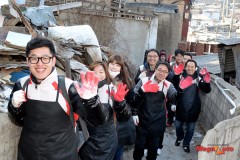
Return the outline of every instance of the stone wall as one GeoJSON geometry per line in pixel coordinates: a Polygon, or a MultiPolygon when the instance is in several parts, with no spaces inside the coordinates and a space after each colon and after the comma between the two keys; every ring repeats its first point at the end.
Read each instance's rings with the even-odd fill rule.
{"type": "Polygon", "coordinates": [[[202,106],[202,112],[199,119],[200,123],[205,131],[208,131],[203,140],[201,146],[208,148],[210,148],[208,153],[205,149],[205,151],[199,151],[198,159],[211,160],[225,160],[232,159],[239,160],[240,158],[240,114],[240,91],[236,87],[231,85],[222,79],[212,74],[211,83],[212,91],[208,94],[201,94],[202,106]],[[222,152],[217,153],[216,146],[226,150],[225,153],[220,153],[222,152]],[[234,106],[236,107],[235,114],[230,114],[230,110],[234,108],[234,106]],[[230,151],[228,147],[232,147],[234,150],[235,151],[230,151]],[[215,146],[215,151],[210,151],[211,147],[213,149],[215,146]]]}
{"type": "Polygon", "coordinates": [[[161,13],[158,18],[158,29],[157,44],[157,48],[158,50],[162,50],[163,49],[167,51],[167,53],[174,53],[174,51],[178,48],[178,44],[181,40],[182,23],[181,18],[182,17],[181,14],[183,13],[167,14],[161,13]]]}
{"type": "Polygon", "coordinates": [[[0,150],[0,159],[3,160],[16,160],[17,158],[17,145],[18,143],[21,130],[21,128],[14,125],[9,119],[7,113],[0,113],[0,150]]]}
{"type": "Polygon", "coordinates": [[[199,119],[203,125],[203,126],[206,131],[212,128],[219,122],[228,119],[230,119],[236,116],[240,115],[240,92],[236,87],[231,85],[222,79],[214,75],[212,75],[211,84],[212,91],[208,94],[203,94],[201,95],[202,105],[202,112],[199,119]],[[228,95],[230,96],[237,108],[235,113],[231,116],[230,111],[234,107],[226,97],[224,94],[224,92],[228,95]]]}
{"type": "Polygon", "coordinates": [[[198,159],[201,160],[240,160],[240,116],[238,116],[231,119],[226,120],[219,123],[212,129],[208,131],[204,138],[202,142],[201,147],[205,147],[207,149],[209,148],[209,151],[199,151],[198,155],[198,159]]]}

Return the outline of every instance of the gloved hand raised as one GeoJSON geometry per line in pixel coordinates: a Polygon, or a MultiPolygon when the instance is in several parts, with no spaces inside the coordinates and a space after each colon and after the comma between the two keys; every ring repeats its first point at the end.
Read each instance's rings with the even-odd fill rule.
{"type": "Polygon", "coordinates": [[[174,65],[173,70],[175,75],[177,75],[181,74],[184,68],[184,66],[181,62],[179,65],[174,65]]]}
{"type": "Polygon", "coordinates": [[[176,105],[171,105],[171,109],[174,113],[176,110],[176,105]]]}
{"type": "Polygon", "coordinates": [[[201,69],[199,73],[203,78],[204,82],[209,83],[211,79],[211,77],[206,67],[205,67],[201,69]]]}
{"type": "Polygon", "coordinates": [[[76,84],[75,85],[76,89],[78,93],[82,99],[89,99],[97,95],[98,83],[98,79],[94,72],[90,71],[87,71],[85,75],[83,72],[80,72],[81,83],[80,84],[82,85],[76,84]]]}
{"type": "Polygon", "coordinates": [[[145,92],[156,92],[160,89],[159,88],[158,84],[151,84],[152,81],[150,80],[142,86],[142,90],[145,92]]]}
{"type": "Polygon", "coordinates": [[[122,83],[119,83],[117,89],[116,94],[113,90],[112,94],[114,98],[114,100],[119,101],[117,102],[122,102],[124,99],[126,94],[128,93],[129,89],[126,89],[127,85],[122,83]]]}
{"type": "Polygon", "coordinates": [[[12,105],[16,108],[20,107],[23,102],[26,102],[26,93],[22,90],[17,90],[19,91],[15,91],[13,94],[12,99],[12,105]]]}
{"type": "Polygon", "coordinates": [[[139,123],[139,117],[136,115],[131,117],[133,117],[134,124],[137,126],[139,123]]]}
{"type": "Polygon", "coordinates": [[[182,89],[184,89],[188,87],[193,84],[193,78],[190,76],[185,77],[187,78],[183,78],[180,80],[179,87],[182,89]]]}

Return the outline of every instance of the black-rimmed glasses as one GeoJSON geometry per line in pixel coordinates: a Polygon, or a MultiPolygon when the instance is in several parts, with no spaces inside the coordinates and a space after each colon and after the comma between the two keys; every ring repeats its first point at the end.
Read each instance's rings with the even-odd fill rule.
{"type": "Polygon", "coordinates": [[[39,61],[40,59],[43,64],[48,64],[53,57],[28,57],[30,63],[33,64],[37,64],[39,61]]]}

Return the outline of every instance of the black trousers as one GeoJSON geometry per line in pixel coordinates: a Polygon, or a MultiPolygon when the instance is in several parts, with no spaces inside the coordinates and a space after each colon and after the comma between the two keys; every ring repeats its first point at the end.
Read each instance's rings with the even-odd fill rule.
{"type": "Polygon", "coordinates": [[[171,109],[171,102],[170,104],[168,100],[166,104],[167,112],[168,112],[167,115],[167,122],[171,124],[172,124],[174,120],[175,112],[174,113],[171,109]]]}
{"type": "MultiPolygon", "coordinates": [[[[144,156],[144,149],[146,146],[148,150],[148,154],[146,158],[148,160],[156,160],[157,156],[157,150],[159,145],[160,137],[149,136],[145,136],[138,133],[137,136],[137,137],[134,150],[133,155],[134,160],[142,160],[143,154],[144,156]]],[[[162,135],[161,137],[163,137],[162,135]]]]}

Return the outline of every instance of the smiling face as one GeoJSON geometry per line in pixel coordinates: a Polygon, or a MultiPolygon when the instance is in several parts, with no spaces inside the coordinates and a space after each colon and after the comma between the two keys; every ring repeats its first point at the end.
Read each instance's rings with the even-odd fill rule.
{"type": "Polygon", "coordinates": [[[108,69],[113,72],[120,72],[121,70],[121,66],[120,65],[116,63],[116,61],[112,62],[110,62],[108,66],[108,69]]]}
{"type": "Polygon", "coordinates": [[[105,80],[106,78],[106,74],[104,69],[102,65],[99,65],[95,67],[94,68],[93,70],[94,72],[97,76],[99,81],[105,80]]]}
{"type": "Polygon", "coordinates": [[[196,70],[196,67],[194,62],[189,61],[186,66],[185,69],[188,75],[193,75],[196,70]]]}
{"type": "Polygon", "coordinates": [[[192,59],[191,56],[187,55],[184,55],[183,61],[184,65],[188,60],[192,59]]]}
{"type": "Polygon", "coordinates": [[[157,53],[153,51],[152,51],[148,53],[147,56],[147,62],[148,62],[150,66],[155,66],[159,59],[158,53],[157,53]]]}
{"type": "Polygon", "coordinates": [[[168,73],[168,69],[166,65],[162,64],[161,63],[155,71],[155,79],[156,81],[161,82],[163,80],[167,77],[169,72],[168,73]]]}
{"type": "Polygon", "coordinates": [[[38,82],[40,82],[46,78],[52,71],[52,69],[55,65],[56,61],[56,59],[51,53],[48,47],[42,47],[38,48],[31,50],[27,58],[27,63],[31,72],[35,78],[36,78],[38,82]],[[30,63],[32,62],[36,63],[34,61],[30,61],[30,59],[34,59],[39,58],[41,57],[45,57],[41,59],[38,59],[38,62],[36,64],[30,63]],[[49,63],[47,63],[45,62],[48,62],[48,58],[49,59],[49,63]],[[45,64],[41,61],[44,61],[46,64],[45,64]]]}
{"type": "Polygon", "coordinates": [[[175,56],[176,60],[177,65],[178,64],[183,63],[183,55],[182,54],[178,54],[175,56]]]}

